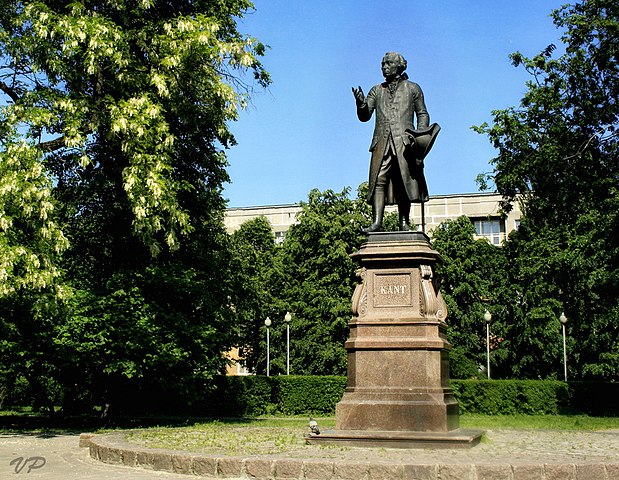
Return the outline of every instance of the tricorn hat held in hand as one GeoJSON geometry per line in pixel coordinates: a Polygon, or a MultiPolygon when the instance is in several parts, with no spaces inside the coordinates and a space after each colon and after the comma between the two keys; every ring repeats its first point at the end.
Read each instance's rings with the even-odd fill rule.
{"type": "Polygon", "coordinates": [[[415,159],[423,160],[430,151],[441,128],[438,124],[434,123],[428,127],[413,130],[408,128],[406,132],[414,141],[414,147],[413,145],[415,159]]]}

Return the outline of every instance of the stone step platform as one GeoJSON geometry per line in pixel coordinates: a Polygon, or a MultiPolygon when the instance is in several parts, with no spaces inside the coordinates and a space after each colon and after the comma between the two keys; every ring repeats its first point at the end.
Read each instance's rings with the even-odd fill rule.
{"type": "Polygon", "coordinates": [[[287,479],[308,480],[619,480],[619,432],[578,432],[502,430],[488,431],[480,444],[470,449],[439,449],[341,448],[309,446],[271,455],[228,456],[219,454],[204,454],[146,448],[127,442],[125,438],[126,433],[82,434],[79,445],[89,448],[91,457],[105,463],[130,466],[159,471],[210,478],[271,480],[287,479]]]}
{"type": "Polygon", "coordinates": [[[323,445],[357,447],[384,448],[468,448],[476,446],[480,441],[484,432],[480,430],[457,429],[446,432],[425,432],[391,431],[327,430],[318,434],[310,434],[305,437],[308,444],[317,445],[323,445]]]}

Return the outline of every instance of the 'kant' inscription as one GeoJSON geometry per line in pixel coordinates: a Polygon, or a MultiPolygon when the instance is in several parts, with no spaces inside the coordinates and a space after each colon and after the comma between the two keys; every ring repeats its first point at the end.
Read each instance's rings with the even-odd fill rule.
{"type": "Polygon", "coordinates": [[[386,285],[388,286],[382,285],[384,286],[380,286],[380,294],[383,295],[397,295],[404,294],[406,291],[407,285],[386,285]]]}
{"type": "Polygon", "coordinates": [[[374,307],[390,306],[409,306],[412,304],[411,289],[411,275],[381,274],[377,274],[374,278],[374,307]]]}

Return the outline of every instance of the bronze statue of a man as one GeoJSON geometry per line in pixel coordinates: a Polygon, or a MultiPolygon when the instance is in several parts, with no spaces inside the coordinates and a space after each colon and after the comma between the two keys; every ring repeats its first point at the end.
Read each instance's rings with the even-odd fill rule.
{"type": "Polygon", "coordinates": [[[364,232],[375,232],[382,229],[385,204],[398,204],[399,228],[402,232],[411,230],[409,217],[411,202],[423,203],[428,200],[428,191],[423,171],[423,160],[430,149],[440,128],[437,124],[429,125],[429,117],[425,104],[422,90],[416,83],[409,81],[406,72],[407,62],[398,52],[388,52],[382,57],[381,68],[386,81],[371,88],[366,98],[360,86],[352,89],[356,101],[358,118],[363,122],[369,121],[374,111],[376,111],[375,127],[370,148],[371,156],[369,179],[368,202],[373,206],[373,223],[364,232]],[[416,116],[416,129],[413,123],[416,116]]]}

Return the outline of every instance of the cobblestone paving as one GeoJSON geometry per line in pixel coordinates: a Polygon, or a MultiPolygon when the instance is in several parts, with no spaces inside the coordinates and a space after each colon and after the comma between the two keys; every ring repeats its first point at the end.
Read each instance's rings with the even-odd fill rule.
{"type": "Polygon", "coordinates": [[[437,462],[448,463],[473,463],[482,461],[505,462],[511,463],[519,461],[551,463],[602,462],[619,462],[619,431],[589,432],[522,430],[491,430],[486,432],[485,437],[480,444],[470,449],[417,449],[411,450],[389,449],[363,449],[315,448],[288,453],[291,456],[301,458],[308,456],[326,458],[358,459],[363,457],[391,459],[395,461],[408,461],[413,457],[421,463],[437,462]]]}
{"type": "Polygon", "coordinates": [[[469,449],[381,449],[309,446],[277,455],[239,457],[150,450],[126,442],[122,433],[108,434],[92,438],[100,448],[91,447],[91,452],[97,459],[90,458],[89,448],[79,448],[80,438],[76,435],[42,436],[20,435],[0,435],[0,479],[11,478],[24,474],[33,479],[61,480],[68,479],[101,480],[122,478],[126,480],[165,479],[186,479],[196,475],[226,478],[333,480],[483,480],[619,480],[619,431],[583,432],[490,430],[480,445],[469,449]]]}
{"type": "Polygon", "coordinates": [[[79,435],[68,435],[39,436],[33,435],[0,435],[0,480],[15,479],[78,480],[159,480],[188,480],[187,475],[151,471],[125,466],[105,464],[91,458],[88,449],[79,447],[79,435]]]}

